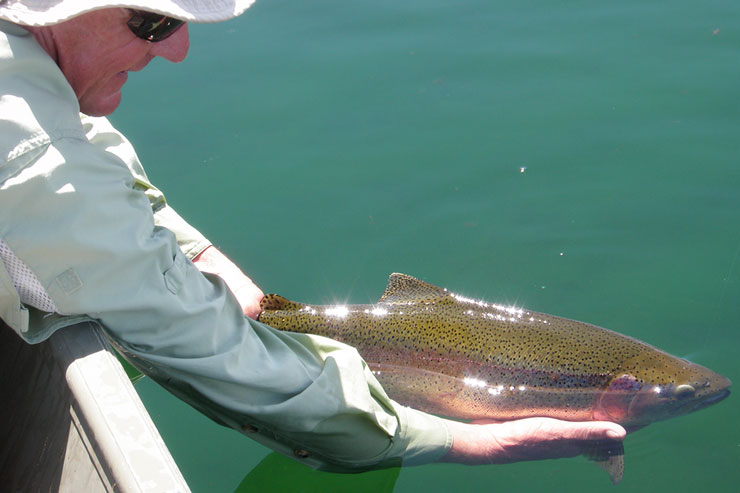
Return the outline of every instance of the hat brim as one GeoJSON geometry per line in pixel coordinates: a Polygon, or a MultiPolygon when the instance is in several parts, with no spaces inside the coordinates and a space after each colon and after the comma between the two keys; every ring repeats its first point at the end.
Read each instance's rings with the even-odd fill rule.
{"type": "Polygon", "coordinates": [[[30,26],[43,26],[56,24],[93,10],[122,7],[156,12],[188,22],[201,23],[218,22],[228,20],[238,16],[253,4],[255,0],[165,0],[133,1],[124,2],[93,0],[7,0],[0,4],[0,18],[13,23],[30,26]]]}

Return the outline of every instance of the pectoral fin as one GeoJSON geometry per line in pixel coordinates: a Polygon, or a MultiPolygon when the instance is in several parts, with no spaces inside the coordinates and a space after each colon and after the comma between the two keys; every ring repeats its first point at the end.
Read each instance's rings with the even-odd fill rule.
{"type": "Polygon", "coordinates": [[[592,460],[600,467],[608,473],[613,484],[617,484],[621,481],[624,471],[624,450],[622,441],[612,440],[596,441],[589,445],[584,454],[588,459],[592,460]]]}
{"type": "Polygon", "coordinates": [[[642,385],[637,378],[629,374],[623,374],[613,379],[602,393],[594,410],[594,418],[598,420],[620,422],[626,417],[629,411],[630,405],[641,389],[642,385]]]}

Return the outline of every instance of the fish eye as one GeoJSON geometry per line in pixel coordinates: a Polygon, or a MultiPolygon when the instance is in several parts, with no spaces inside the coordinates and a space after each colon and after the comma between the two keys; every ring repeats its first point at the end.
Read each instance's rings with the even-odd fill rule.
{"type": "Polygon", "coordinates": [[[688,397],[693,395],[696,389],[692,385],[686,384],[682,384],[675,387],[674,395],[679,398],[683,398],[688,397]]]}

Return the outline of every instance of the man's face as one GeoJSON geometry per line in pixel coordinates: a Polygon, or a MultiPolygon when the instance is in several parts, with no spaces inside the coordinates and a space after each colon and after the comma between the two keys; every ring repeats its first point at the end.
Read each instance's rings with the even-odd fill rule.
{"type": "Polygon", "coordinates": [[[54,46],[57,63],[77,95],[82,113],[100,117],[112,113],[121,101],[121,89],[128,77],[128,72],[141,70],[157,55],[174,62],[183,61],[190,46],[186,24],[168,38],[159,42],[151,43],[137,37],[128,29],[127,22],[131,15],[128,10],[121,8],[110,8],[91,12],[49,27],[54,46]]]}

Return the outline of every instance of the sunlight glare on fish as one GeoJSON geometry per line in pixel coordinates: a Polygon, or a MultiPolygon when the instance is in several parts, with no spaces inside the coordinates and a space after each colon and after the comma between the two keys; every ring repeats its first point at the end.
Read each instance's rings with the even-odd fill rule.
{"type": "Polygon", "coordinates": [[[504,386],[503,385],[499,385],[496,387],[490,387],[488,388],[488,392],[492,395],[500,395],[502,392],[504,388],[504,386]]]}
{"type": "Polygon", "coordinates": [[[473,304],[486,308],[490,306],[489,304],[481,300],[476,300],[469,298],[467,298],[457,294],[452,294],[453,297],[458,301],[462,303],[466,303],[473,304]]]}
{"type": "Polygon", "coordinates": [[[494,306],[498,309],[502,310],[509,314],[518,317],[516,318],[521,318],[523,314],[523,309],[512,306],[505,307],[498,305],[494,306]]]}
{"type": "Polygon", "coordinates": [[[470,377],[465,377],[463,380],[464,384],[471,387],[482,388],[487,387],[487,383],[485,381],[478,379],[470,377]]]}
{"type": "Polygon", "coordinates": [[[333,316],[341,318],[348,316],[349,311],[346,305],[338,305],[330,307],[325,310],[325,314],[329,316],[333,316]]]}
{"type": "Polygon", "coordinates": [[[375,316],[384,316],[388,314],[388,310],[384,308],[380,307],[374,307],[370,313],[375,316]]]}
{"type": "Polygon", "coordinates": [[[502,315],[497,313],[485,312],[480,315],[484,318],[494,320],[503,321],[507,318],[502,315]]]}
{"type": "MultiPolygon", "coordinates": [[[[490,319],[515,321],[522,318],[524,314],[524,310],[513,305],[509,306],[488,303],[481,300],[476,300],[455,294],[451,295],[458,301],[462,303],[472,304],[484,308],[492,308],[500,312],[503,312],[511,316],[507,317],[491,313],[483,313],[482,316],[490,319]]],[[[471,315],[475,314],[474,310],[467,310],[466,314],[471,315]]]]}

